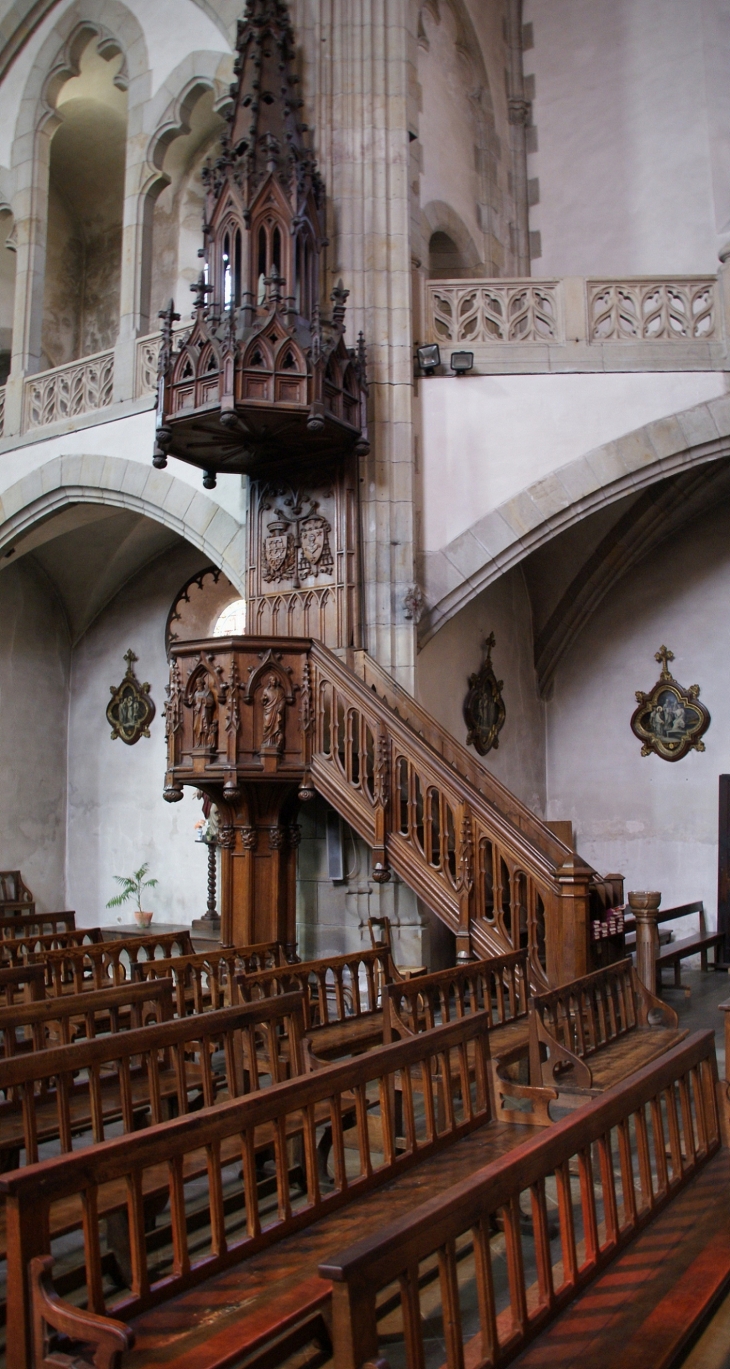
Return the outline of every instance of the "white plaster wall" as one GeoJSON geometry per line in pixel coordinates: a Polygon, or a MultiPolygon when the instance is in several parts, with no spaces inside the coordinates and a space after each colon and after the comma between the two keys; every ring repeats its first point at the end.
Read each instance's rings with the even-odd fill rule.
{"type": "Polygon", "coordinates": [[[544,816],[546,793],[545,786],[544,705],[537,697],[532,649],[532,625],[529,599],[521,569],[516,568],[494,583],[450,620],[429,642],[417,657],[417,698],[462,744],[467,740],[462,709],[470,675],[478,670],[483,659],[482,644],[491,631],[495,633],[496,643],[492,656],[496,677],[504,681],[503,695],[507,714],[497,749],[490,751],[481,763],[537,814],[544,816]]]}
{"type": "Polygon", "coordinates": [[[524,21],[533,23],[535,48],[525,54],[525,71],[535,77],[534,117],[538,150],[528,158],[528,176],[539,179],[540,200],[531,213],[531,228],[541,232],[543,255],[532,263],[533,275],[630,274],[715,271],[718,245],[713,198],[713,141],[719,132],[708,119],[712,106],[706,83],[706,49],[714,49],[713,21],[726,21],[728,0],[579,0],[525,0],[524,21]]]}
{"type": "Polygon", "coordinates": [[[640,373],[446,377],[433,378],[419,385],[422,429],[423,549],[438,550],[479,519],[538,480],[589,451],[654,420],[725,393],[725,380],[722,372],[640,373]]]}
{"type": "Polygon", "coordinates": [[[132,905],[119,910],[106,910],[105,903],[117,890],[112,875],[127,875],[147,861],[160,886],[149,894],[148,903],[158,922],[189,923],[206,912],[207,850],[194,841],[194,824],[201,814],[201,806],[190,789],[179,803],[170,805],[161,798],[166,760],[163,707],[168,674],[164,637],[165,623],[173,598],[187,579],[207,562],[194,548],[181,547],[163,556],[136,576],[100,616],[78,644],[72,657],[68,738],[67,900],[77,910],[80,925],[109,925],[132,922],[132,905]],[[117,685],[125,672],[124,654],[130,646],[139,659],[135,668],[141,681],[149,681],[156,710],[149,739],[143,737],[133,747],[111,739],[105,713],[111,685],[117,685]]]}
{"type": "Polygon", "coordinates": [[[573,819],[580,853],[604,872],[624,872],[628,889],[661,889],[665,907],[701,898],[714,920],[717,890],[718,775],[730,772],[730,507],[724,504],[660,548],[610,594],[557,670],[553,700],[547,705],[548,817],[573,819]],[[704,753],[690,752],[681,762],[667,763],[654,756],[645,757],[629,726],[637,689],[649,690],[659,676],[654,654],[663,642],[676,654],[671,670],[683,686],[698,683],[712,718],[704,753]]]}
{"type": "Polygon", "coordinates": [[[70,647],[63,612],[42,572],[29,561],[21,565],[4,567],[0,573],[0,774],[2,778],[2,799],[0,803],[0,869],[20,868],[42,911],[60,910],[68,906],[64,900],[64,877],[67,719],[70,647]]]}

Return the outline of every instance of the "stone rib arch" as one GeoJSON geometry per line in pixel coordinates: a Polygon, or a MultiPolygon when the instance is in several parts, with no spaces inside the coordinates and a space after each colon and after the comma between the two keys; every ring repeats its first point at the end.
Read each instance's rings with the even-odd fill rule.
{"type": "Polygon", "coordinates": [[[645,489],[672,474],[730,455],[730,398],[722,396],[666,418],[660,418],[580,456],[526,488],[475,522],[443,548],[422,555],[422,582],[428,607],[419,624],[419,647],[424,646],[439,629],[488,586],[561,531],[629,492],[645,489]]]}
{"type": "Polygon", "coordinates": [[[94,503],[135,511],[164,525],[201,551],[224,573],[243,597],[245,593],[245,529],[215,501],[182,480],[168,473],[149,470],[138,462],[96,454],[57,456],[7,488],[0,499],[0,558],[24,534],[53,514],[73,503],[94,503]]]}

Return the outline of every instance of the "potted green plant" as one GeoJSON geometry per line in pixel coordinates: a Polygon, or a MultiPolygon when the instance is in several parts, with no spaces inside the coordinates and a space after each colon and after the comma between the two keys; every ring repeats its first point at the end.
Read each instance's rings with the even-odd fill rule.
{"type": "Polygon", "coordinates": [[[113,897],[107,902],[106,908],[118,908],[132,898],[136,900],[137,906],[134,912],[135,920],[139,926],[145,928],[149,927],[153,917],[153,911],[142,910],[142,894],[145,889],[157,887],[158,882],[156,878],[145,879],[149,866],[146,862],[141,868],[134,872],[133,876],[120,877],[115,875],[114,879],[121,887],[121,892],[113,897]]]}

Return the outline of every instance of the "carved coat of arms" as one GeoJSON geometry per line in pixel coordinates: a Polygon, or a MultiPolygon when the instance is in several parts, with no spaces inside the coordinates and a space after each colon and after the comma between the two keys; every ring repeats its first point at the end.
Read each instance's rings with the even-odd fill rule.
{"type": "Polygon", "coordinates": [[[278,582],[293,575],[295,563],[295,550],[293,533],[289,524],[281,517],[268,524],[268,534],[263,541],[263,554],[262,577],[266,582],[278,582]]]}
{"type": "Polygon", "coordinates": [[[473,745],[479,754],[484,756],[492,749],[497,749],[499,742],[499,733],[505,722],[506,712],[502,695],[503,681],[496,679],[491,660],[491,651],[495,645],[495,638],[492,632],[485,642],[487,655],[478,673],[470,675],[468,682],[469,688],[463,706],[463,713],[467,728],[466,745],[473,745]]]}
{"type": "Polygon", "coordinates": [[[705,746],[701,738],[709,726],[711,719],[709,712],[699,701],[700,687],[695,684],[685,690],[669,672],[668,663],[674,659],[674,654],[663,645],[654,657],[662,666],[659,679],[650,692],[636,691],[638,705],[631,719],[632,731],[642,743],[642,757],[654,753],[662,759],[672,762],[682,759],[690,749],[704,752],[705,746]]]}
{"type": "Polygon", "coordinates": [[[300,522],[300,573],[302,577],[312,576],[317,577],[320,573],[327,574],[332,571],[334,563],[329,540],[331,524],[321,514],[313,514],[300,522]]]}
{"type": "Polygon", "coordinates": [[[110,686],[111,698],[107,706],[106,715],[112,729],[111,735],[113,739],[119,738],[128,745],[133,745],[143,736],[150,737],[149,727],[156,711],[155,706],[149,695],[150,686],[147,682],[140,684],[133,670],[133,664],[139,658],[129,649],[124,657],[128,667],[124,677],[118,686],[110,686]]]}

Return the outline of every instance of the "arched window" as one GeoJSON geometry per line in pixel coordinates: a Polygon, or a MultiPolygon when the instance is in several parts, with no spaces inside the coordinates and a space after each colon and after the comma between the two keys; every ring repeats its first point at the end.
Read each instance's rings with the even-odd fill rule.
{"type": "Polygon", "coordinates": [[[242,597],[231,602],[220,614],[216,621],[212,636],[217,637],[235,636],[244,635],[246,628],[246,603],[242,597]]]}
{"type": "Polygon", "coordinates": [[[16,256],[13,218],[11,213],[0,211],[0,386],[4,385],[9,374],[11,357],[15,290],[15,268],[16,256]]]}
{"type": "Polygon", "coordinates": [[[118,331],[127,122],[127,95],[113,83],[122,60],[120,53],[107,61],[100,53],[94,37],[81,55],[78,75],[65,82],[55,101],[61,121],[51,140],[42,337],[43,363],[51,367],[113,347],[118,331]]]}

